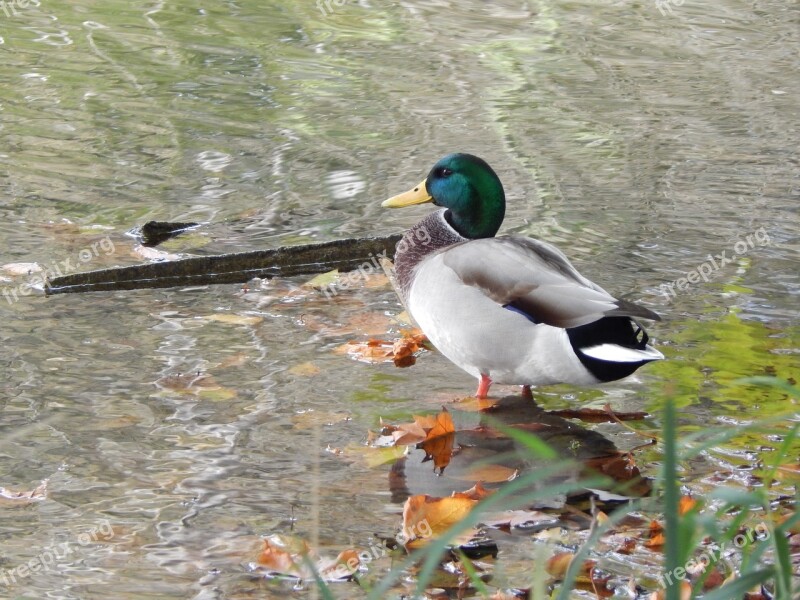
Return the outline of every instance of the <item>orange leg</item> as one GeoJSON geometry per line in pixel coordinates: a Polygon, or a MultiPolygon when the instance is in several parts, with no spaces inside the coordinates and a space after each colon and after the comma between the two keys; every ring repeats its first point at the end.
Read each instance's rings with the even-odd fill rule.
{"type": "Polygon", "coordinates": [[[476,394],[477,399],[485,399],[488,395],[489,389],[492,383],[492,381],[487,375],[481,374],[480,380],[476,394]]]}

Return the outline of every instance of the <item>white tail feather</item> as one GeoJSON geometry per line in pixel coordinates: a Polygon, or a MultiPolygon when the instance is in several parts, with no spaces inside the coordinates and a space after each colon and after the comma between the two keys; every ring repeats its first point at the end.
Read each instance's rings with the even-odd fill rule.
{"type": "Polygon", "coordinates": [[[612,362],[619,362],[624,363],[659,360],[664,358],[663,354],[654,348],[648,345],[642,350],[624,347],[616,344],[601,344],[585,348],[579,348],[582,353],[592,358],[612,362]]]}

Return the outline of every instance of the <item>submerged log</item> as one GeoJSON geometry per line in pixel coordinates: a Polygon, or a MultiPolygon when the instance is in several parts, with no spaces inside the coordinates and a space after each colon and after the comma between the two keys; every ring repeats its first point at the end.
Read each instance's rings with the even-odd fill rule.
{"type": "Polygon", "coordinates": [[[401,238],[399,234],[386,237],[349,239],[313,244],[281,247],[273,249],[230,254],[195,257],[172,261],[90,271],[53,278],[46,283],[45,290],[46,295],[98,291],[108,291],[235,283],[243,283],[255,277],[268,278],[321,273],[336,269],[343,271],[353,270],[366,263],[394,256],[395,246],[401,238]]]}

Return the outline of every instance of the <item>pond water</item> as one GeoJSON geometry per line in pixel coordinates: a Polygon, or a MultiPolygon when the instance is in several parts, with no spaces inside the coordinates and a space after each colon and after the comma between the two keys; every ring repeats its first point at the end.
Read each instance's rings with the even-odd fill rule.
{"type": "MultiPolygon", "coordinates": [[[[457,150],[478,154],[491,163],[505,184],[509,203],[504,231],[535,236],[560,245],[583,273],[613,292],[641,301],[665,317],[650,332],[669,360],[642,369],[635,379],[592,390],[555,386],[536,395],[543,408],[605,405],[654,415],[633,426],[654,430],[665,397],[677,398],[685,431],[791,412],[793,401],[782,393],[733,384],[741,376],[797,377],[800,240],[798,142],[800,107],[800,6],[787,0],[722,0],[712,5],[674,0],[629,2],[411,0],[389,3],[351,0],[27,2],[12,0],[0,6],[0,264],[36,262],[47,271],[101,268],[151,260],[126,232],[149,220],[198,221],[205,227],[164,247],[176,255],[212,254],[401,231],[429,211],[428,207],[386,212],[379,201],[417,183],[440,156],[457,150]]],[[[425,353],[411,369],[357,362],[334,350],[349,340],[397,336],[399,304],[387,285],[347,290],[331,301],[299,286],[303,277],[244,293],[239,285],[46,297],[25,287],[34,278],[24,268],[1,270],[0,486],[27,491],[48,480],[45,501],[0,503],[0,598],[240,598],[309,595],[247,571],[248,552],[259,536],[294,531],[330,555],[398,531],[400,506],[390,492],[389,466],[370,467],[356,451],[381,418],[398,423],[474,391],[474,381],[435,353],[425,353]],[[22,574],[18,567],[63,543],[68,550],[55,567],[22,574]]],[[[686,473],[687,481],[742,481],[774,443],[754,435],[711,453],[686,473]]],[[[624,449],[640,443],[636,436],[614,425],[596,426],[624,449]]],[[[335,590],[342,598],[358,597],[356,587],[345,583],[335,590]]],[[[658,450],[648,450],[642,463],[658,459],[658,450]]]]}

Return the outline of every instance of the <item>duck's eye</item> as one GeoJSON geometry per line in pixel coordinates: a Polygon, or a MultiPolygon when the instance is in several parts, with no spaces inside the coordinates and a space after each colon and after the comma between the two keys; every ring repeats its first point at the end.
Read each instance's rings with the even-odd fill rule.
{"type": "Polygon", "coordinates": [[[452,175],[453,171],[447,168],[441,168],[439,171],[439,176],[443,178],[446,178],[452,175]]]}

